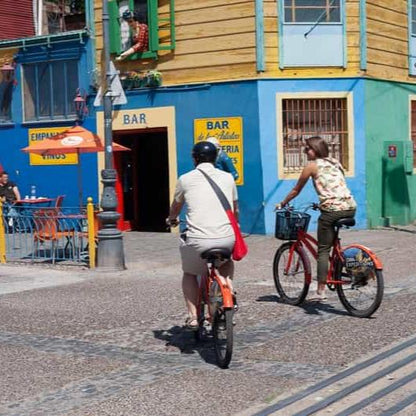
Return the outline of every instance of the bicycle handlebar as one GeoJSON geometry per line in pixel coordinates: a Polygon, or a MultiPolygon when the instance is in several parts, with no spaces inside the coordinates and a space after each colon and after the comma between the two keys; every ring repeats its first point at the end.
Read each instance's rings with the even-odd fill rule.
{"type": "Polygon", "coordinates": [[[168,218],[166,218],[165,223],[166,221],[167,230],[169,230],[171,228],[175,228],[181,224],[186,224],[186,221],[178,219],[172,220],[171,220],[168,218]]]}
{"type": "MultiPolygon", "coordinates": [[[[276,204],[274,211],[283,211],[290,212],[295,210],[295,208],[293,205],[289,204],[283,207],[279,204],[276,204]]],[[[309,209],[316,210],[314,211],[319,210],[319,204],[314,202],[309,204],[301,211],[305,212],[309,210],[309,209]]]]}

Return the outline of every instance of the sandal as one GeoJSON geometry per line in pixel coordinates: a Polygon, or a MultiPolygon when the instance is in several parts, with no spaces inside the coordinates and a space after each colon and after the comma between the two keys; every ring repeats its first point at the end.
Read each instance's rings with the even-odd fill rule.
{"type": "Polygon", "coordinates": [[[196,331],[199,327],[197,316],[192,316],[185,319],[185,327],[188,329],[196,331]]]}
{"type": "Polygon", "coordinates": [[[312,297],[307,298],[308,301],[317,302],[324,302],[328,299],[325,293],[315,293],[317,294],[310,296],[312,297]]]}

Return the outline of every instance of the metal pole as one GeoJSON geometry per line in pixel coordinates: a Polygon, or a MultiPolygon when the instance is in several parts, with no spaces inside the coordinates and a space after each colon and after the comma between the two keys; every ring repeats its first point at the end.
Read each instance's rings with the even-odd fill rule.
{"type": "Polygon", "coordinates": [[[110,41],[109,28],[108,0],[103,0],[103,8],[102,15],[103,31],[104,65],[106,73],[106,85],[103,90],[104,122],[105,156],[105,169],[101,171],[102,182],[104,186],[101,201],[101,207],[103,211],[97,215],[101,224],[101,228],[98,232],[97,265],[97,270],[125,270],[125,264],[122,234],[117,228],[117,221],[121,216],[116,212],[117,204],[117,199],[115,191],[116,172],[113,168],[112,135],[112,112],[111,89],[110,53],[109,48],[110,41]]]}

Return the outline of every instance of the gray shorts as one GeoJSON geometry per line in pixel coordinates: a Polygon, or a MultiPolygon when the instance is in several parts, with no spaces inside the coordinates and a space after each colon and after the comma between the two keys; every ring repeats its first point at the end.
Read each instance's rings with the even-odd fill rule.
{"type": "Polygon", "coordinates": [[[229,237],[215,239],[201,238],[193,238],[188,237],[185,242],[181,237],[180,242],[180,250],[182,262],[182,268],[184,272],[194,275],[201,275],[206,273],[207,269],[207,263],[199,256],[206,250],[214,248],[227,248],[232,251],[235,241],[234,235],[229,237]]]}

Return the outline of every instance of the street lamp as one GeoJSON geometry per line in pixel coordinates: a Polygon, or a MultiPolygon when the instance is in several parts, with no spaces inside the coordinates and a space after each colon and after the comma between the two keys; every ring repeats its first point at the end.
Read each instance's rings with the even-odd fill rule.
{"type": "Polygon", "coordinates": [[[105,169],[101,171],[102,182],[104,187],[101,202],[101,207],[103,211],[98,214],[101,226],[98,232],[97,267],[100,270],[106,270],[117,271],[126,269],[125,265],[122,233],[117,228],[117,221],[121,216],[116,212],[117,204],[117,199],[115,190],[116,172],[113,166],[112,131],[112,116],[111,83],[110,56],[109,47],[110,43],[109,28],[108,0],[103,0],[102,9],[104,61],[106,76],[106,81],[103,96],[104,115],[105,169]]]}
{"type": "Polygon", "coordinates": [[[77,117],[77,123],[81,122],[83,120],[84,116],[88,114],[88,109],[86,105],[86,99],[87,97],[85,91],[84,91],[79,88],[76,91],[76,96],[74,100],[73,100],[77,117]]]}

